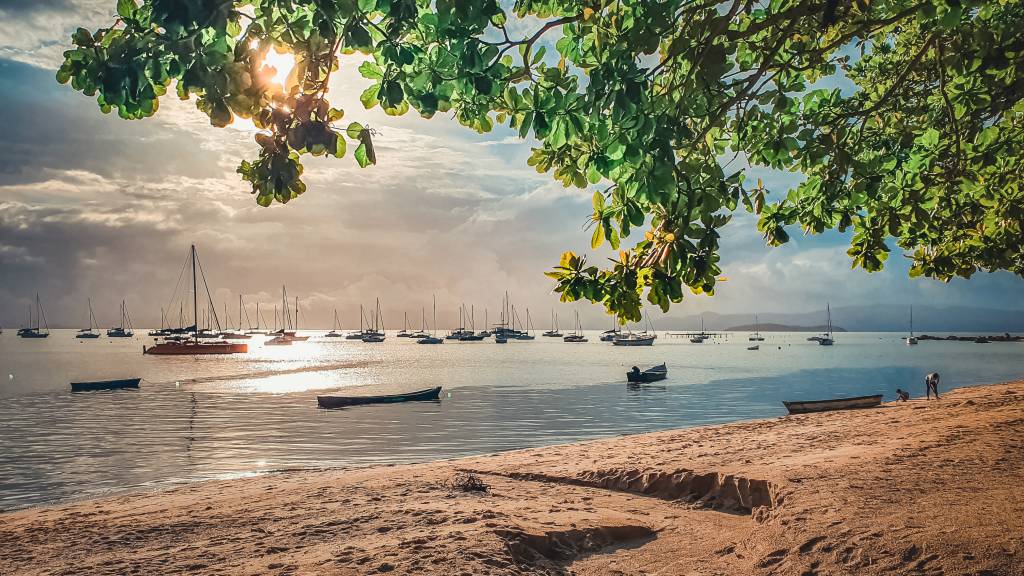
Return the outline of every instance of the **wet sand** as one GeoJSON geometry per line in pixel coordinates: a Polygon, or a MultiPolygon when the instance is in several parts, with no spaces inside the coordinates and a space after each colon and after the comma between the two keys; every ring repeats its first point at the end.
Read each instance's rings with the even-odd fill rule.
{"type": "Polygon", "coordinates": [[[567,574],[590,575],[642,574],[923,574],[1024,575],[1024,381],[952,391],[938,401],[915,400],[868,410],[805,415],[623,437],[425,464],[348,470],[288,472],[0,514],[0,574],[227,574],[442,574],[448,575],[567,574]],[[458,484],[471,473],[487,484],[487,491],[466,491],[458,484]]]}

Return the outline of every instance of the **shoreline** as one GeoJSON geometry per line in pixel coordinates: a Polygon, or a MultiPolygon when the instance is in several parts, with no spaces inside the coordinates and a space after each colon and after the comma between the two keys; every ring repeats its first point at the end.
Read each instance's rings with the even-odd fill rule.
{"type": "MultiPolygon", "coordinates": [[[[431,457],[403,462],[356,463],[333,466],[286,466],[275,468],[239,470],[210,475],[176,478],[129,485],[122,488],[113,488],[100,492],[93,492],[79,496],[42,501],[0,508],[0,519],[5,514],[85,503],[95,500],[165,492],[207,483],[239,480],[269,476],[284,473],[321,472],[346,472],[364,470],[369,468],[452,463],[462,460],[489,457],[498,457],[525,451],[549,449],[631,437],[637,437],[668,432],[708,428],[776,420],[788,416],[783,414],[775,416],[761,416],[733,419],[719,423],[678,425],[638,432],[623,432],[568,441],[510,448],[496,451],[443,457],[431,457]]],[[[958,390],[990,386],[1007,383],[997,381],[979,381],[950,387],[944,394],[958,390]]],[[[221,380],[229,377],[215,376],[191,379],[187,382],[198,383],[221,380]]],[[[149,384],[171,386],[176,381],[158,381],[149,384]]],[[[310,368],[299,368],[296,372],[316,372],[321,370],[310,368]]],[[[368,385],[354,385],[354,390],[368,385]]],[[[883,406],[894,403],[888,400],[883,406]]],[[[351,365],[363,365],[361,361],[351,365]]]]}
{"type": "Polygon", "coordinates": [[[424,463],[336,469],[282,471],[0,513],[0,574],[157,574],[162,573],[277,574],[456,573],[480,574],[803,573],[957,573],[1024,574],[1024,546],[1011,535],[1024,533],[1024,502],[1018,491],[1024,465],[1024,381],[954,388],[939,401],[886,404],[877,409],[769,418],[605,438],[424,463]],[[469,472],[490,486],[486,492],[465,492],[451,484],[469,472]]]}

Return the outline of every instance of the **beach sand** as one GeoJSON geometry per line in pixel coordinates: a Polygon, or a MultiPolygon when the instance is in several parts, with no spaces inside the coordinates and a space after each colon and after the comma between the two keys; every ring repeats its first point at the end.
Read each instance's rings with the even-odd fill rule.
{"type": "Polygon", "coordinates": [[[866,410],[805,415],[630,436],[433,463],[348,470],[288,472],[0,514],[0,574],[135,575],[180,574],[432,574],[457,575],[554,574],[603,575],[640,574],[923,574],[1024,575],[1024,381],[952,391],[938,401],[917,400],[866,410]],[[476,474],[489,488],[483,492],[464,491],[454,484],[465,473],[476,474]]]}

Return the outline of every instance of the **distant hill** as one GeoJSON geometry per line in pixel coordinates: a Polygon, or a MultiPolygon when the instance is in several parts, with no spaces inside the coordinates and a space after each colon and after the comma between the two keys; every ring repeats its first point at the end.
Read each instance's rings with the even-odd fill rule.
{"type": "MultiPolygon", "coordinates": [[[[922,304],[914,306],[914,329],[916,333],[966,333],[975,332],[992,334],[1013,333],[1024,333],[1024,310],[1011,310],[976,307],[939,307],[922,304]]],[[[836,306],[834,301],[830,313],[834,325],[839,324],[848,332],[906,332],[909,327],[909,306],[882,304],[871,306],[836,306]]],[[[769,313],[770,306],[766,304],[758,313],[761,331],[788,330],[821,331],[826,317],[824,304],[820,309],[795,313],[769,313]]],[[[709,331],[734,330],[753,330],[754,311],[744,314],[720,314],[710,311],[703,315],[705,329],[709,331]]],[[[701,315],[690,315],[681,317],[652,318],[658,330],[681,331],[698,331],[701,326],[701,315]]]]}
{"type": "MultiPolygon", "coordinates": [[[[747,324],[729,327],[724,329],[726,331],[735,331],[739,332],[746,331],[754,332],[756,328],[761,332],[824,332],[828,329],[827,325],[809,326],[781,324],[775,323],[763,323],[756,326],[753,324],[747,324]]],[[[832,328],[833,332],[848,332],[844,328],[833,325],[832,328]]]]}

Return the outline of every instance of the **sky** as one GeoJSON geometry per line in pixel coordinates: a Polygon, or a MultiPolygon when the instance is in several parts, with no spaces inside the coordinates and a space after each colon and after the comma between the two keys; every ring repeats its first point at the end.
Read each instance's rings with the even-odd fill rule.
{"type": "MultiPolygon", "coordinates": [[[[159,324],[160,306],[167,306],[190,244],[196,243],[215,302],[273,303],[279,301],[282,283],[300,300],[308,327],[329,327],[335,307],[347,328],[358,323],[358,308],[380,298],[387,328],[400,328],[404,312],[417,327],[421,312],[436,294],[440,327],[456,324],[458,305],[475,306],[479,326],[486,308],[493,320],[506,290],[520,309],[530,308],[537,327],[546,327],[551,310],[556,307],[564,325],[577,309],[586,327],[603,327],[610,323],[600,307],[589,304],[560,304],[543,272],[555,265],[562,251],[573,250],[597,260],[610,254],[591,251],[583,224],[590,213],[590,192],[561,185],[525,164],[532,145],[502,128],[481,136],[441,114],[428,122],[414,113],[398,118],[363,109],[357,98],[366,84],[349,60],[332,79],[330,100],[347,111],[344,122],[357,121],[376,129],[377,165],[360,170],[353,159],[305,159],[308,192],[289,204],[260,208],[235,170],[240,160],[258,155],[252,131],[242,126],[214,129],[192,102],[165,96],[156,117],[130,122],[101,114],[93,100],[55,82],[54,75],[74,28],[106,26],[112,19],[115,0],[0,0],[0,251],[0,327],[24,325],[28,306],[39,292],[50,326],[79,326],[87,323],[86,300],[91,297],[100,325],[115,324],[119,302],[125,300],[137,327],[159,324]]],[[[723,232],[721,263],[725,277],[714,297],[689,295],[668,314],[676,318],[701,313],[805,312],[838,305],[907,304],[1022,309],[1024,280],[1007,273],[984,274],[948,283],[907,277],[908,262],[896,251],[883,273],[850,270],[846,236],[834,232],[808,238],[793,230],[793,241],[781,248],[766,248],[751,215],[739,213],[723,232]]],[[[777,196],[798,179],[794,175],[752,169],[777,196]]],[[[654,324],[664,319],[652,306],[654,324]]]]}

